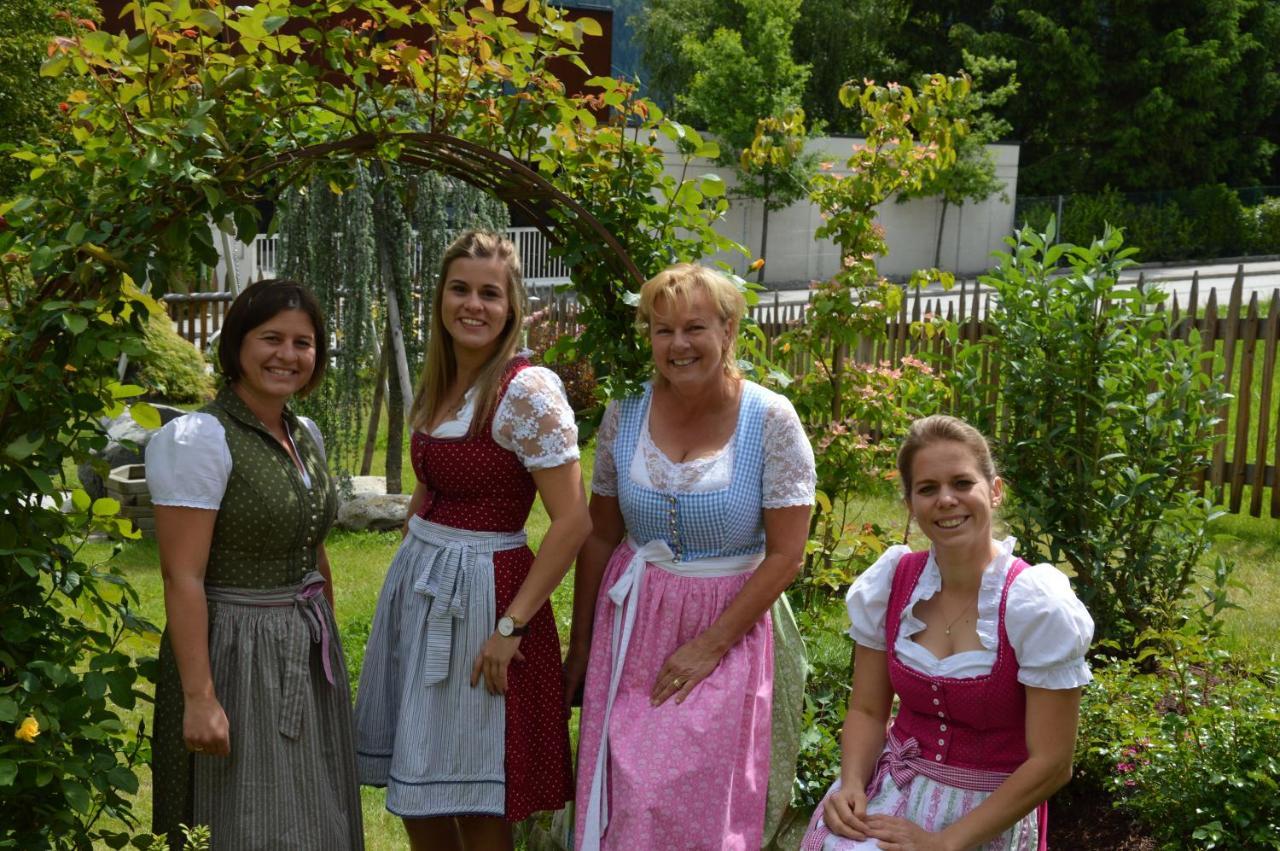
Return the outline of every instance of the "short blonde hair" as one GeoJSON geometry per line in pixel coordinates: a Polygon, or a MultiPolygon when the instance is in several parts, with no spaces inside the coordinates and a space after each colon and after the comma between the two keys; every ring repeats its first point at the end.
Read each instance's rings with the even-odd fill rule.
{"type": "Polygon", "coordinates": [[[920,450],[936,443],[949,441],[963,444],[973,456],[979,472],[989,485],[993,483],[998,474],[987,439],[981,432],[961,419],[945,415],[934,415],[916,420],[911,424],[898,452],[897,465],[904,498],[910,500],[912,483],[912,466],[915,456],[920,450]]]}
{"type": "Polygon", "coordinates": [[[741,376],[736,357],[737,332],[741,318],[746,314],[746,300],[738,287],[724,275],[712,269],[692,263],[679,263],[668,267],[650,279],[641,287],[637,312],[637,326],[648,336],[658,300],[666,299],[669,304],[686,306],[699,294],[704,294],[710,299],[719,318],[733,330],[722,358],[722,364],[727,375],[736,378],[741,376]]]}

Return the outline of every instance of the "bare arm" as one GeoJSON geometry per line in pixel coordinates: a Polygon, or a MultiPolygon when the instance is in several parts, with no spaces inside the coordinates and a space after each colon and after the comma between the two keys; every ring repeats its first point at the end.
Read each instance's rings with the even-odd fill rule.
{"type": "Polygon", "coordinates": [[[855,645],[852,690],[841,736],[841,788],[828,797],[824,805],[824,819],[829,829],[839,835],[856,839],[865,839],[868,828],[866,822],[866,789],[884,746],[893,693],[888,672],[886,652],[855,645]]]}
{"type": "Polygon", "coordinates": [[[910,822],[887,816],[869,816],[868,820],[874,836],[883,841],[882,847],[890,851],[931,848],[955,851],[973,848],[998,836],[1030,812],[1070,779],[1078,723],[1081,689],[1055,690],[1026,687],[1026,737],[1028,757],[989,797],[967,815],[938,834],[929,834],[910,822]]]}
{"type": "Polygon", "coordinates": [[[219,755],[229,755],[229,725],[214,691],[208,649],[208,611],[204,582],[217,510],[157,505],[155,509],[156,531],[162,571],[167,627],[178,667],[184,698],[183,736],[190,750],[219,755]]]}
{"type": "MultiPolygon", "coordinates": [[[[532,471],[533,478],[551,521],[550,525],[527,576],[510,605],[503,614],[522,624],[527,624],[549,598],[564,576],[591,528],[579,462],[575,460],[553,468],[532,471]]],[[[507,668],[512,658],[517,657],[520,636],[503,637],[495,631],[486,642],[473,667],[471,682],[475,687],[482,673],[490,693],[505,694],[507,668]]]]}
{"type": "Polygon", "coordinates": [[[596,604],[605,569],[613,553],[625,534],[625,527],[617,497],[593,493],[589,505],[591,530],[578,554],[574,576],[574,604],[568,652],[565,663],[565,704],[570,705],[580,688],[585,676],[590,650],[596,604]]]}
{"type": "Polygon", "coordinates": [[[803,505],[763,510],[766,544],[766,556],[733,600],[710,627],[674,652],[659,671],[650,696],[656,706],[673,696],[681,703],[696,685],[713,671],[720,659],[763,615],[797,576],[801,568],[811,506],[803,505]]]}
{"type": "Polygon", "coordinates": [[[428,492],[427,486],[420,481],[416,484],[406,511],[405,519],[402,525],[402,538],[408,534],[408,528],[409,520],[420,511],[425,503],[428,492]]]}

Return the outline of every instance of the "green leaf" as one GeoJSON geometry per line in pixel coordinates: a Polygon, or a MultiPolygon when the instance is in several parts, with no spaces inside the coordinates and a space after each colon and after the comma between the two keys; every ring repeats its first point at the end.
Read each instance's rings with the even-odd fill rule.
{"type": "Polygon", "coordinates": [[[0,759],[0,786],[8,786],[12,785],[17,775],[18,765],[14,760],[0,759]]]}
{"type": "Polygon", "coordinates": [[[93,516],[112,516],[118,514],[121,508],[119,501],[110,497],[103,497],[95,500],[92,504],[91,509],[93,516]]]}
{"type": "Polygon", "coordinates": [[[58,54],[42,62],[39,71],[40,77],[56,77],[62,74],[66,69],[71,59],[65,54],[58,54]]]}
{"type": "Polygon", "coordinates": [[[6,695],[7,696],[0,696],[0,723],[12,723],[17,720],[19,713],[19,708],[17,703],[13,698],[6,695]]]}
{"type": "Polygon", "coordinates": [[[83,333],[86,329],[89,321],[84,317],[80,315],[71,313],[65,313],[61,315],[61,319],[65,327],[74,334],[78,335],[83,333]]]}
{"type": "Polygon", "coordinates": [[[263,28],[268,33],[274,33],[286,24],[289,20],[288,16],[281,15],[267,16],[263,22],[263,28]]]}
{"type": "Polygon", "coordinates": [[[69,804],[77,811],[81,813],[88,813],[90,809],[90,795],[86,787],[69,779],[64,779],[62,783],[62,790],[69,804]]]}
{"type": "Polygon", "coordinates": [[[162,424],[160,416],[156,408],[152,405],[146,402],[135,402],[130,407],[130,414],[136,423],[144,428],[151,429],[159,428],[162,424]]]}
{"type": "Polygon", "coordinates": [[[603,32],[600,23],[592,17],[583,17],[573,22],[577,25],[581,27],[583,33],[587,35],[597,37],[602,36],[603,32]]]}
{"type": "Polygon", "coordinates": [[[211,10],[207,9],[202,9],[195,12],[190,19],[205,35],[215,36],[222,31],[222,23],[218,15],[211,10]]]}
{"type": "Polygon", "coordinates": [[[36,432],[29,432],[28,434],[20,436],[11,442],[5,449],[5,454],[14,461],[22,461],[28,457],[43,444],[45,437],[36,432]]]}
{"type": "Polygon", "coordinates": [[[90,497],[85,490],[78,488],[72,491],[71,497],[73,504],[78,511],[83,512],[88,512],[92,502],[90,497]]]}

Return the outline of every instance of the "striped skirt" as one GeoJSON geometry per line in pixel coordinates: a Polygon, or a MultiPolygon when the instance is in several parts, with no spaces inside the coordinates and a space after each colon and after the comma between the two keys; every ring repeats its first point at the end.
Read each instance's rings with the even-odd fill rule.
{"type": "Polygon", "coordinates": [[[230,758],[187,753],[182,738],[182,691],[167,632],[162,642],[153,745],[154,830],[168,834],[172,844],[179,836],[178,823],[209,825],[215,851],[318,849],[345,851],[364,848],[362,820],[356,773],[353,724],[347,673],[332,611],[319,589],[324,581],[314,572],[299,586],[268,590],[209,588],[209,654],[215,693],[230,722],[230,758]]]}
{"type": "Polygon", "coordinates": [[[360,783],[387,787],[386,809],[404,819],[477,814],[520,820],[537,810],[557,809],[573,795],[558,636],[549,603],[538,611],[519,647],[525,661],[513,661],[508,672],[508,695],[490,695],[483,685],[470,686],[473,662],[526,575],[533,558],[521,533],[476,532],[447,527],[414,517],[390,568],[378,602],[362,668],[356,703],[357,755],[360,783]]]}

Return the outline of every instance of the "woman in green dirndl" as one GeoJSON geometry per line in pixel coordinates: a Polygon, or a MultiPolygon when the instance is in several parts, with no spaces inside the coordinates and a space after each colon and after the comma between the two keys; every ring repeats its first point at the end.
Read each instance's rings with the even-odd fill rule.
{"type": "Polygon", "coordinates": [[[314,423],[291,412],[286,403],[320,384],[328,353],[323,318],[315,297],[298,283],[264,280],[245,289],[229,308],[221,335],[218,360],[224,383],[213,402],[164,426],[147,447],[146,458],[164,586],[167,625],[161,641],[153,736],[153,829],[180,847],[182,825],[209,825],[214,849],[361,849],[363,839],[347,673],[332,608],[332,578],[323,542],[336,512],[335,489],[326,469],[322,438],[314,423]]]}

